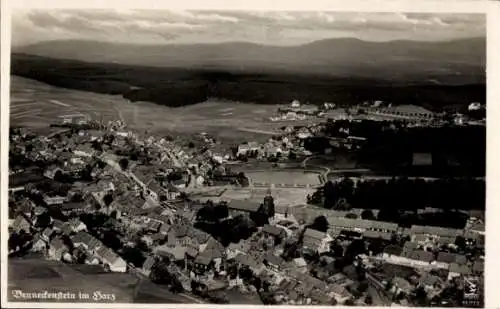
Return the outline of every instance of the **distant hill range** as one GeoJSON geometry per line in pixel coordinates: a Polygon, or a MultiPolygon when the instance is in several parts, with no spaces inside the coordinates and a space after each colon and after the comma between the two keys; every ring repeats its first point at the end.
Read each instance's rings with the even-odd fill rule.
{"type": "Polygon", "coordinates": [[[200,68],[261,73],[282,72],[325,75],[335,77],[365,78],[398,82],[437,84],[472,84],[485,82],[486,38],[474,38],[441,42],[400,41],[380,42],[370,42],[349,38],[323,40],[297,46],[267,46],[250,43],[235,42],[231,43],[176,45],[142,45],[111,43],[92,41],[66,40],[45,42],[12,49],[14,53],[19,53],[61,59],[69,59],[95,63],[110,63],[158,67],[200,68]]]}

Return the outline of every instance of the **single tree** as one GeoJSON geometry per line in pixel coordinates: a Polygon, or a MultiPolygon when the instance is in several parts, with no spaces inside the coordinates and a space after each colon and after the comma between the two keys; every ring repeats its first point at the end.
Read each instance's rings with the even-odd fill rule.
{"type": "Polygon", "coordinates": [[[327,218],[324,216],[320,216],[316,217],[311,225],[309,225],[309,228],[323,232],[327,232],[329,225],[327,218]]]}
{"type": "Polygon", "coordinates": [[[371,210],[368,209],[364,210],[361,214],[361,218],[365,220],[374,220],[376,219],[375,216],[371,210]]]}
{"type": "Polygon", "coordinates": [[[126,170],[128,168],[129,164],[129,163],[128,159],[124,158],[123,158],[119,160],[119,165],[122,170],[126,170]]]}

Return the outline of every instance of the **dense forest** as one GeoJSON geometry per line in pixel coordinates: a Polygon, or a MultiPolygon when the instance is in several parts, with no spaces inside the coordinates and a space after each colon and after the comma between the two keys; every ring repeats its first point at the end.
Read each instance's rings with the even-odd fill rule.
{"type": "Polygon", "coordinates": [[[367,180],[355,182],[347,177],[338,182],[329,181],[316,192],[308,197],[309,202],[329,209],[348,210],[352,208],[373,209],[379,209],[377,220],[397,222],[404,225],[421,224],[448,227],[463,228],[467,217],[456,210],[485,210],[485,203],[486,185],[484,180],[445,178],[433,181],[427,181],[423,179],[409,179],[402,177],[389,180],[367,180]],[[404,212],[425,208],[432,207],[444,210],[443,215],[435,214],[431,216],[410,216],[404,212]]]}
{"type": "MultiPolygon", "coordinates": [[[[346,137],[345,129],[348,129],[350,135],[365,137],[366,141],[359,150],[352,150],[350,154],[355,156],[358,165],[390,173],[406,175],[421,174],[420,176],[484,176],[486,171],[486,130],[484,126],[454,126],[432,127],[417,127],[409,128],[393,123],[386,123],[367,120],[362,122],[339,121],[328,121],[323,136],[311,138],[305,141],[305,148],[318,154],[324,152],[326,148],[330,147],[330,139],[346,137]],[[420,162],[418,154],[430,154],[431,162],[420,162]]],[[[333,154],[333,158],[340,154],[333,154]]]]}
{"type": "Polygon", "coordinates": [[[166,106],[179,106],[195,104],[211,98],[266,104],[275,104],[288,103],[295,99],[313,104],[321,104],[331,102],[346,106],[372,100],[382,100],[398,104],[414,104],[437,110],[467,104],[474,101],[484,103],[486,99],[486,84],[454,85],[427,84],[417,85],[413,84],[405,85],[404,81],[398,83],[362,78],[334,77],[322,75],[277,73],[260,73],[210,69],[166,68],[123,65],[108,63],[89,63],[73,60],[54,59],[20,54],[12,54],[12,74],[60,87],[109,94],[118,94],[132,101],[149,101],[166,106]]]}

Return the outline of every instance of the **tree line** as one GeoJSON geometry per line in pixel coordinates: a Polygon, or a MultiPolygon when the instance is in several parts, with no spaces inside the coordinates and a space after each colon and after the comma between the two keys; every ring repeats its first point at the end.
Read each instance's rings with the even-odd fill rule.
{"type": "Polygon", "coordinates": [[[308,202],[325,208],[339,210],[348,210],[352,208],[371,209],[379,209],[378,218],[386,221],[403,220],[398,212],[411,211],[431,207],[450,212],[458,210],[485,210],[485,197],[486,189],[484,180],[467,178],[446,178],[433,180],[398,178],[375,180],[360,180],[356,182],[350,178],[346,177],[337,182],[328,181],[314,193],[308,196],[308,202]]]}

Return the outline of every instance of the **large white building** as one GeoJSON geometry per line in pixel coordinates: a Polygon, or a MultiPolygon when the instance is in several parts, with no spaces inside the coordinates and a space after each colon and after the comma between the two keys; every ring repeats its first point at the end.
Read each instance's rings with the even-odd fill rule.
{"type": "Polygon", "coordinates": [[[381,116],[404,120],[420,120],[418,121],[426,120],[430,120],[434,118],[435,114],[431,111],[419,106],[411,105],[401,105],[397,106],[391,107],[373,108],[365,110],[369,114],[376,116],[381,116]]]}

